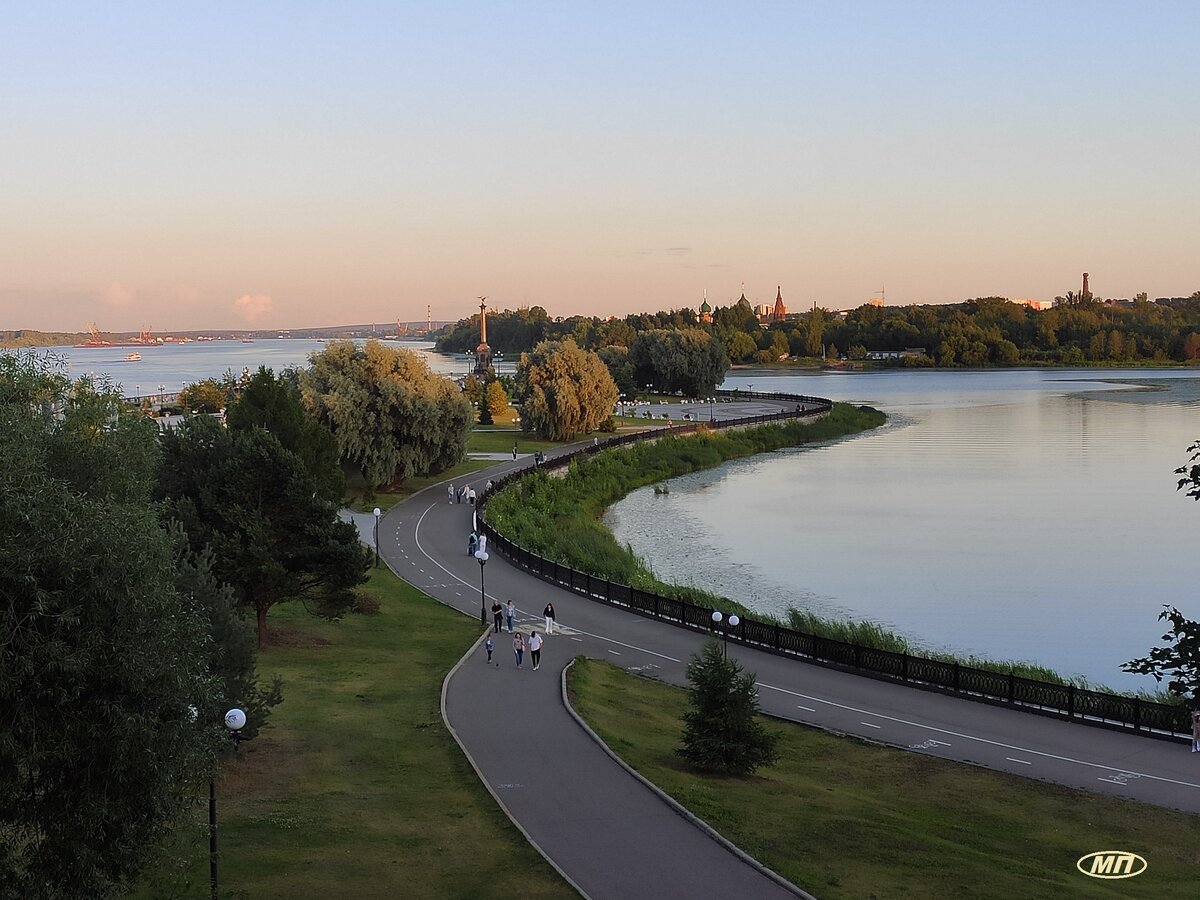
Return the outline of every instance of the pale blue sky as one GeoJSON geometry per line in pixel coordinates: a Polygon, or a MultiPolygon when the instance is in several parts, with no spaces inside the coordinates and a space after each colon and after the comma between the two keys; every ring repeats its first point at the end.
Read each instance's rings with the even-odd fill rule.
{"type": "Polygon", "coordinates": [[[885,285],[889,304],[953,301],[988,294],[1045,299],[1074,288],[1084,270],[1101,296],[1174,295],[1200,290],[1200,156],[1198,3],[950,3],[333,3],[161,4],[37,4],[0,10],[0,179],[0,326],[76,330],[92,319],[105,328],[281,327],[395,319],[458,318],[484,293],[501,307],[540,303],[554,315],[623,313],[737,298],[773,300],[777,283],[791,307],[856,307],[885,285]]]}

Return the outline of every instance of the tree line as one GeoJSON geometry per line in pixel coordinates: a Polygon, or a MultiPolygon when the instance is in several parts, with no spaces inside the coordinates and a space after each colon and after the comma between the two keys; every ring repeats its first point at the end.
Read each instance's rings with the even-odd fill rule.
{"type": "MultiPolygon", "coordinates": [[[[632,349],[639,335],[655,329],[698,329],[718,339],[732,364],[768,364],[784,359],[863,359],[869,351],[923,350],[895,362],[904,366],[983,367],[1018,365],[1100,365],[1185,363],[1200,359],[1200,291],[1185,298],[1163,298],[1152,302],[1142,293],[1132,301],[1108,302],[1069,293],[1044,311],[1000,297],[984,297],[953,304],[931,304],[890,307],[866,305],[842,314],[818,307],[763,326],[751,308],[739,303],[714,309],[711,323],[701,322],[691,309],[630,315],[620,319],[579,316],[552,319],[542,307],[491,313],[488,317],[489,344],[495,349],[512,354],[530,350],[540,341],[571,338],[579,348],[599,351],[611,347],[632,349]]],[[[437,339],[437,349],[448,352],[472,351],[479,342],[479,316],[474,316],[447,327],[437,339]]]]}

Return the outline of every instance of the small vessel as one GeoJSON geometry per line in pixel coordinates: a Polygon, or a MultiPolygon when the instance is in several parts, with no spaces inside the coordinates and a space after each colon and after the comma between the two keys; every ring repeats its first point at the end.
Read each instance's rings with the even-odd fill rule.
{"type": "Polygon", "coordinates": [[[136,351],[128,353],[124,356],[125,361],[139,361],[143,358],[140,353],[136,351]]]}

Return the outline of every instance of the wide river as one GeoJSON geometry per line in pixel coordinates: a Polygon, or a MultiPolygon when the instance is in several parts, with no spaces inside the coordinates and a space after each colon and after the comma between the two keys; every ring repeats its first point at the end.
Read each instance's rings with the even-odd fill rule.
{"type": "Polygon", "coordinates": [[[1123,674],[1119,664],[1147,652],[1166,630],[1156,617],[1164,604],[1177,605],[1192,618],[1200,618],[1195,584],[1200,505],[1177,490],[1173,470],[1187,460],[1187,447],[1200,437],[1200,378],[1178,370],[1036,370],[969,372],[917,371],[784,375],[759,370],[731,373],[724,386],[802,393],[875,406],[890,416],[884,429],[825,446],[765,454],[673,480],[668,496],[641,488],[609,509],[605,522],[666,580],[706,587],[761,611],[779,612],[792,605],[835,617],[874,620],[922,646],[993,658],[1026,660],[1117,688],[1155,688],[1153,678],[1123,674]]]}
{"type": "MultiPolygon", "coordinates": [[[[1181,370],[886,371],[874,373],[784,374],[740,369],[723,386],[802,393],[875,406],[890,415],[887,427],[828,446],[766,454],[676,479],[665,497],[642,488],[612,507],[605,522],[666,580],[705,586],[765,612],[795,606],[837,617],[874,620],[924,646],[999,659],[1024,659],[1117,688],[1154,687],[1153,679],[1121,673],[1120,664],[1149,650],[1164,632],[1156,615],[1167,602],[1200,619],[1195,564],[1200,505],[1176,490],[1173,470],[1187,460],[1186,448],[1200,437],[1200,376],[1181,370]]],[[[129,396],[176,391],[187,383],[244,368],[302,366],[324,343],[299,340],[198,342],[141,349],[142,361],[124,361],[131,348],[41,350],[63,357],[70,374],[108,376],[129,396]]],[[[465,375],[471,360],[432,353],[428,342],[394,342],[422,353],[435,372],[465,375]]]]}

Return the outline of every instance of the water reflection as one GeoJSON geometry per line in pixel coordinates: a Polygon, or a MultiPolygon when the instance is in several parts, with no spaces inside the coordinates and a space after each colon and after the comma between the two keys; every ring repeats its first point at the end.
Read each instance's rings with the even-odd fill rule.
{"type": "Polygon", "coordinates": [[[828,615],[873,619],[930,647],[1007,659],[1026,659],[1118,687],[1153,687],[1153,681],[1120,673],[1119,663],[1145,652],[1163,634],[1156,613],[1169,601],[1200,618],[1193,597],[1191,563],[1200,507],[1176,491],[1173,473],[1200,432],[1196,415],[1200,381],[1180,372],[1119,373],[1115,379],[1162,379],[1163,391],[1134,390],[1097,379],[1095,372],[882,372],[864,376],[742,376],[729,384],[820,395],[878,406],[892,417],[887,428],[833,446],[773,453],[676,479],[665,496],[641,489],[615,506],[606,517],[618,538],[646,557],[661,578],[715,589],[761,610],[780,611],[793,604],[828,615]]]}

